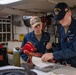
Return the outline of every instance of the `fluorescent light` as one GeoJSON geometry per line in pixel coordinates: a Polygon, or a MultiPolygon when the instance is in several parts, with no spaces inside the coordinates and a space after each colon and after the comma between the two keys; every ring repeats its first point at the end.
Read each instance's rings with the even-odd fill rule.
{"type": "Polygon", "coordinates": [[[0,4],[8,4],[20,1],[22,0],[0,0],[0,4]]]}

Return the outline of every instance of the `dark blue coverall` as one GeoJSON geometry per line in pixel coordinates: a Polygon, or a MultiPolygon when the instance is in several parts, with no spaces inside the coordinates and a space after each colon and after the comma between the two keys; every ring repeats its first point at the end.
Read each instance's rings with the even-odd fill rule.
{"type": "MultiPolygon", "coordinates": [[[[25,45],[27,41],[31,42],[37,49],[37,52],[41,53],[45,53],[46,51],[46,43],[50,41],[50,34],[46,32],[42,32],[42,37],[40,41],[38,41],[34,33],[34,31],[33,31],[29,33],[25,35],[25,36],[22,42],[21,48],[25,45]]],[[[21,49],[21,58],[25,61],[29,60],[28,59],[28,55],[23,53],[21,49]]]]}
{"type": "Polygon", "coordinates": [[[53,54],[55,59],[58,60],[62,59],[63,60],[67,62],[69,64],[74,67],[76,67],[76,20],[72,18],[72,21],[70,26],[66,34],[65,33],[63,26],[60,27],[60,31],[59,36],[60,34],[59,39],[60,44],[57,50],[55,50],[53,54]]]}

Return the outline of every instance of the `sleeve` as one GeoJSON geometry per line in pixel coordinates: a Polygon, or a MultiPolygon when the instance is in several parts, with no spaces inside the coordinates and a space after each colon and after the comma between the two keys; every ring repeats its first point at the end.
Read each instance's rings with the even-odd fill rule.
{"type": "Polygon", "coordinates": [[[76,57],[76,35],[73,40],[73,41],[69,47],[69,48],[62,50],[53,52],[54,57],[56,60],[63,59],[70,59],[74,57],[76,57]]]}
{"type": "Polygon", "coordinates": [[[22,48],[25,44],[27,41],[27,40],[26,36],[25,36],[22,42],[21,47],[22,48]]]}
{"type": "MultiPolygon", "coordinates": [[[[29,59],[27,54],[24,54],[22,50],[21,49],[20,54],[21,58],[25,61],[27,61],[29,59]]],[[[22,42],[21,47],[22,48],[25,44],[27,41],[27,40],[26,36],[25,36],[22,42]]]]}

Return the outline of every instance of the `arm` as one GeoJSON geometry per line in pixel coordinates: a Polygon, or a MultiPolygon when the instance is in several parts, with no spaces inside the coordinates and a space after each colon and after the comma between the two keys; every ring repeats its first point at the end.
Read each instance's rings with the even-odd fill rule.
{"type": "Polygon", "coordinates": [[[22,42],[21,47],[22,48],[25,44],[27,41],[27,40],[26,36],[25,36],[22,42]]]}
{"type": "Polygon", "coordinates": [[[53,55],[56,60],[63,59],[69,59],[75,57],[76,57],[76,37],[75,37],[72,44],[68,47],[70,48],[63,49],[65,50],[55,51],[53,54],[53,55]]]}
{"type": "Polygon", "coordinates": [[[42,60],[45,61],[49,60],[50,58],[52,61],[53,57],[55,60],[65,59],[63,60],[74,58],[72,57],[76,57],[76,36],[75,36],[72,42],[71,44],[70,42],[70,46],[67,48],[63,50],[59,50],[52,53],[47,53],[42,56],[42,60]]]}
{"type": "MultiPolygon", "coordinates": [[[[53,60],[54,58],[56,60],[64,59],[65,61],[66,59],[70,59],[74,57],[76,57],[76,41],[73,42],[73,44],[70,46],[71,47],[63,50],[56,51],[52,53],[46,53],[42,56],[42,59],[43,61],[47,61],[50,60],[50,59],[53,60]]],[[[75,39],[76,40],[76,39],[75,39]]]]}
{"type": "MultiPolygon", "coordinates": [[[[20,52],[21,58],[25,61],[29,60],[28,59],[28,55],[23,53],[22,49],[20,52]]],[[[21,47],[22,48],[25,44],[27,41],[26,36],[25,36],[22,42],[21,47]]]]}

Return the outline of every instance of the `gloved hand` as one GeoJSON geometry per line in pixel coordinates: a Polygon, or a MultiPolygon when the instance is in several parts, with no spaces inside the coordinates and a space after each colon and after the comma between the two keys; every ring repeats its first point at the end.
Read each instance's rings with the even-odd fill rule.
{"type": "Polygon", "coordinates": [[[37,51],[37,50],[34,45],[30,42],[27,42],[22,48],[23,52],[25,50],[31,51],[29,52],[33,52],[37,51]]]}
{"type": "Polygon", "coordinates": [[[31,62],[32,56],[40,57],[44,54],[40,53],[38,53],[36,48],[35,47],[31,42],[27,42],[22,49],[23,52],[29,56],[28,62],[31,63],[32,61],[31,62]]]}

